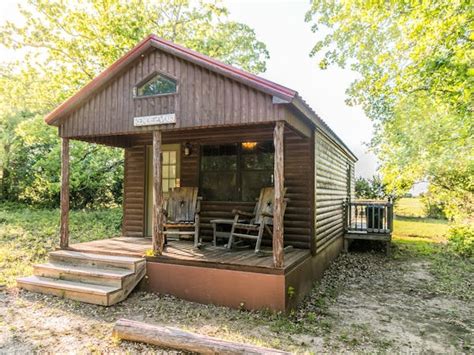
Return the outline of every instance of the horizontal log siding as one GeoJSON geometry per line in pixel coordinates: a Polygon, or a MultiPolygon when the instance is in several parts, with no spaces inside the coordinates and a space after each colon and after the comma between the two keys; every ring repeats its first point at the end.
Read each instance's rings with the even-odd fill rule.
{"type": "MultiPolygon", "coordinates": [[[[285,244],[300,248],[310,248],[312,229],[312,216],[311,212],[312,186],[311,182],[312,176],[311,152],[312,146],[310,138],[302,138],[290,130],[285,130],[285,185],[287,189],[286,197],[290,198],[285,215],[285,244]]],[[[199,163],[200,145],[205,143],[221,143],[236,142],[244,140],[250,140],[263,141],[272,139],[272,127],[260,127],[254,130],[236,132],[221,138],[219,129],[213,137],[212,131],[202,136],[194,132],[185,132],[181,135],[171,137],[164,134],[163,139],[168,143],[182,142],[181,161],[181,186],[199,186],[199,163]],[[188,156],[184,156],[184,142],[190,143],[192,153],[188,156]]],[[[233,218],[232,210],[237,208],[251,213],[255,204],[251,202],[202,201],[201,210],[201,233],[205,240],[210,240],[212,234],[211,219],[222,218],[233,218]]],[[[133,214],[124,219],[130,224],[136,226],[142,234],[144,227],[144,209],[141,215],[133,214]]],[[[126,171],[133,166],[141,166],[144,161],[144,154],[127,155],[130,160],[126,160],[126,171]],[[130,159],[138,160],[133,165],[130,159]]],[[[139,152],[146,150],[144,145],[129,150],[139,152]]],[[[271,238],[266,235],[264,245],[271,245],[271,238]]],[[[140,195],[141,201],[141,206],[145,206],[144,195],[140,195]]],[[[131,176],[137,176],[126,173],[126,180],[131,176]]],[[[148,143],[146,136],[141,142],[148,143]]],[[[124,186],[132,185],[126,181],[124,186]]],[[[131,200],[125,199],[125,205],[131,200]]],[[[125,212],[129,209],[125,207],[125,212]]]]}
{"type": "Polygon", "coordinates": [[[272,96],[261,92],[203,68],[155,49],[133,63],[121,73],[110,83],[84,102],[64,120],[60,128],[60,135],[64,137],[74,137],[137,133],[151,131],[155,127],[134,127],[132,117],[176,113],[177,124],[161,126],[165,130],[169,128],[187,128],[213,126],[223,126],[277,121],[284,119],[285,109],[282,105],[272,104],[272,96]],[[133,99],[133,87],[154,72],[160,72],[178,80],[178,90],[176,94],[133,99]]]}
{"type": "Polygon", "coordinates": [[[285,197],[289,199],[285,212],[284,225],[284,239],[285,245],[292,245],[295,247],[309,249],[311,245],[312,225],[312,191],[313,187],[312,180],[313,173],[312,168],[312,146],[310,138],[303,138],[291,131],[285,131],[285,144],[284,173],[285,179],[284,184],[287,190],[285,197]]]}
{"type": "Polygon", "coordinates": [[[336,239],[342,236],[344,231],[343,220],[344,217],[343,200],[354,194],[354,163],[343,153],[338,149],[336,145],[319,132],[316,132],[315,139],[315,184],[316,188],[315,201],[315,216],[316,252],[318,253],[328,246],[336,239]],[[349,166],[351,170],[350,183],[348,177],[348,170],[349,166]]]}
{"type": "MultiPolygon", "coordinates": [[[[299,248],[309,248],[312,234],[311,197],[312,184],[307,183],[312,180],[311,148],[311,140],[302,138],[289,130],[285,130],[285,185],[287,192],[286,196],[289,200],[285,215],[285,245],[292,245],[299,248]]],[[[201,211],[201,232],[205,240],[209,240],[212,235],[211,219],[224,218],[232,218],[232,209],[239,209],[249,212],[253,212],[254,203],[246,202],[203,201],[201,211]]],[[[182,156],[181,175],[182,186],[198,186],[199,182],[199,143],[193,143],[192,149],[193,153],[190,157],[182,156]]],[[[250,131],[245,134],[247,139],[261,141],[271,139],[271,127],[254,132],[250,131]]],[[[232,142],[239,139],[239,135],[226,137],[226,142],[232,142]]],[[[263,245],[271,245],[271,236],[265,235],[263,245]]],[[[217,136],[212,139],[209,135],[208,142],[220,141],[217,136]]]]}
{"type": "Polygon", "coordinates": [[[124,236],[137,237],[144,237],[145,215],[145,193],[146,161],[146,146],[137,146],[139,147],[127,148],[125,152],[124,191],[123,208],[123,221],[122,232],[124,236]]]}

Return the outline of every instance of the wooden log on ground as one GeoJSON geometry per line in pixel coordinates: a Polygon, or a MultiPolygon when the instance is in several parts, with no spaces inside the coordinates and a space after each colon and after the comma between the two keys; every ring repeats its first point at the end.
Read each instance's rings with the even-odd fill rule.
{"type": "Polygon", "coordinates": [[[222,340],[207,336],[189,332],[177,328],[166,326],[154,325],[136,321],[124,319],[119,319],[113,329],[113,336],[123,340],[141,342],[156,345],[163,348],[174,349],[204,354],[290,354],[279,350],[222,340]]]}

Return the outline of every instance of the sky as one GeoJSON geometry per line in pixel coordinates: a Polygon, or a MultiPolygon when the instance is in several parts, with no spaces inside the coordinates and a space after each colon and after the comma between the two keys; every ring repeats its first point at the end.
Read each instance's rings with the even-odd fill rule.
{"type": "MultiPolygon", "coordinates": [[[[366,144],[370,141],[373,133],[372,123],[365,115],[361,107],[353,107],[346,105],[345,100],[347,96],[344,92],[357,77],[356,73],[336,67],[331,67],[325,70],[319,69],[317,59],[309,56],[310,51],[321,35],[311,31],[311,24],[304,22],[305,13],[309,8],[309,0],[223,0],[224,5],[230,10],[230,19],[247,24],[255,30],[258,39],[266,44],[271,56],[267,64],[267,70],[261,76],[297,91],[346,144],[352,150],[359,160],[356,165],[356,176],[370,177],[376,173],[377,163],[376,157],[368,151],[366,144]]],[[[18,0],[0,0],[0,25],[7,21],[22,21],[17,9],[18,0]]],[[[0,61],[12,59],[17,55],[0,46],[0,61]]]]}
{"type": "Polygon", "coordinates": [[[309,56],[310,50],[322,36],[311,31],[311,24],[304,21],[304,17],[310,6],[308,0],[223,0],[230,13],[231,19],[245,23],[254,29],[258,39],[265,43],[270,53],[270,59],[267,63],[267,70],[261,76],[297,91],[346,144],[359,159],[356,165],[356,176],[371,177],[376,173],[377,159],[373,153],[369,152],[366,144],[371,140],[373,133],[372,123],[366,116],[361,107],[348,106],[345,102],[347,96],[345,92],[349,85],[358,77],[355,72],[334,66],[324,70],[319,69],[318,60],[309,56]]]}

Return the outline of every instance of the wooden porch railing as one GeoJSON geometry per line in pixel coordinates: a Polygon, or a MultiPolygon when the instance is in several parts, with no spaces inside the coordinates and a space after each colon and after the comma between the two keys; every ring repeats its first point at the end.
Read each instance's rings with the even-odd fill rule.
{"type": "Polygon", "coordinates": [[[393,230],[393,203],[390,201],[373,201],[359,200],[357,201],[353,201],[345,202],[345,227],[346,233],[365,234],[391,234],[393,230]]]}

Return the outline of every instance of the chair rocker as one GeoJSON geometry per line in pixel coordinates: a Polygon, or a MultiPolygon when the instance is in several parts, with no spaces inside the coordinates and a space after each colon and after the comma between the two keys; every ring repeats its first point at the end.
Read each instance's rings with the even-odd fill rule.
{"type": "Polygon", "coordinates": [[[165,245],[167,242],[168,238],[179,237],[183,235],[193,236],[194,240],[194,247],[199,247],[201,243],[199,238],[200,218],[200,205],[201,197],[198,197],[198,187],[178,187],[170,190],[169,195],[164,204],[163,213],[163,233],[165,237],[165,245]]]}
{"type": "MultiPolygon", "coordinates": [[[[255,206],[253,213],[249,213],[238,210],[233,210],[234,218],[227,247],[230,250],[235,243],[235,239],[238,238],[256,240],[255,251],[256,254],[265,255],[260,249],[263,236],[265,231],[272,236],[273,220],[274,188],[272,187],[261,188],[259,199],[255,206]],[[241,222],[241,218],[249,219],[249,222],[241,222]]],[[[284,215],[288,199],[284,199],[283,208],[283,213],[284,215]]],[[[286,187],[283,193],[283,198],[286,192],[286,187]]]]}

